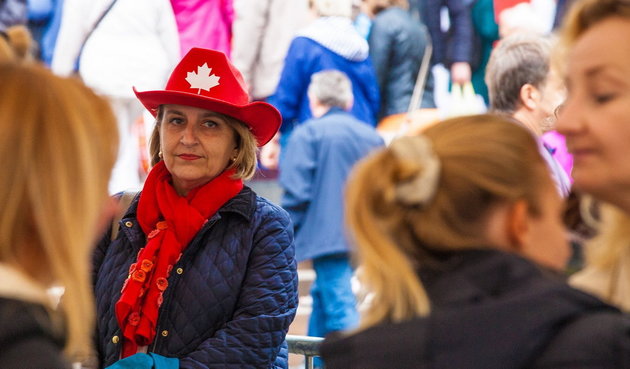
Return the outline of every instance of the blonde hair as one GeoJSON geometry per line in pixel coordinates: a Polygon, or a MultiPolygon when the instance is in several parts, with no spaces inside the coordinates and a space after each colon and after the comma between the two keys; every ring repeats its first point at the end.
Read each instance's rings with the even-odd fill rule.
{"type": "Polygon", "coordinates": [[[564,71],[569,51],[580,37],[588,30],[596,24],[606,19],[613,17],[617,17],[630,19],[630,1],[626,0],[583,0],[573,3],[565,17],[561,27],[560,34],[559,45],[554,54],[553,63],[559,70],[564,71]]]}
{"type": "MultiPolygon", "coordinates": [[[[235,133],[237,148],[238,152],[236,158],[226,169],[237,169],[233,179],[240,179],[247,180],[253,177],[255,173],[257,165],[257,154],[258,146],[256,138],[246,124],[230,116],[218,113],[216,113],[228,123],[235,133]]],[[[160,156],[161,151],[160,136],[160,127],[164,113],[164,105],[160,105],[157,112],[155,125],[149,143],[149,148],[152,166],[163,160],[160,156]]]]}
{"type": "MultiPolygon", "coordinates": [[[[603,203],[597,203],[600,219],[593,224],[599,232],[594,238],[590,240],[586,249],[585,254],[589,265],[606,270],[614,268],[616,263],[622,260],[622,256],[627,249],[630,238],[630,218],[625,212],[618,208],[609,204],[603,203]]],[[[581,213],[588,214],[594,200],[589,196],[584,196],[581,202],[581,213]]]]}
{"type": "Polygon", "coordinates": [[[33,49],[34,42],[30,32],[26,26],[22,25],[16,25],[10,27],[5,30],[3,35],[0,36],[0,62],[12,61],[13,62],[34,62],[33,49]]]}
{"type": "Polygon", "coordinates": [[[417,274],[418,269],[428,258],[431,251],[462,250],[489,245],[484,233],[485,220],[494,206],[525,199],[533,216],[540,213],[540,186],[551,186],[552,182],[534,137],[523,127],[509,118],[488,115],[452,118],[427,129],[424,135],[431,143],[432,149],[441,164],[435,193],[427,203],[415,205],[401,197],[400,188],[424,173],[426,160],[410,160],[408,156],[398,155],[396,146],[403,143],[420,145],[421,141],[415,137],[405,138],[371,155],[355,168],[348,183],[346,212],[352,239],[356,243],[362,272],[359,276],[376,303],[370,304],[362,318],[361,327],[366,328],[387,320],[396,322],[428,314],[431,305],[417,274]]]}
{"type": "Polygon", "coordinates": [[[316,11],[319,16],[337,16],[350,18],[352,15],[352,0],[314,0],[313,4],[316,11]]]}
{"type": "Polygon", "coordinates": [[[39,281],[50,280],[63,286],[65,291],[60,309],[63,314],[67,336],[65,352],[72,360],[83,360],[90,354],[94,319],[94,306],[90,276],[91,245],[95,241],[96,227],[104,204],[108,197],[107,188],[110,173],[116,157],[118,138],[115,120],[108,103],[78,81],[58,77],[42,67],[6,63],[0,65],[0,112],[0,166],[3,172],[0,181],[0,262],[15,266],[39,281]],[[42,267],[36,272],[24,265],[33,262],[42,267]]]}

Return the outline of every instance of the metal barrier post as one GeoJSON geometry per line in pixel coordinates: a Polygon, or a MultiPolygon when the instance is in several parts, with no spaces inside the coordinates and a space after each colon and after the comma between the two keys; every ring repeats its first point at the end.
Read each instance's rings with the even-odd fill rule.
{"type": "Polygon", "coordinates": [[[291,335],[287,335],[286,340],[288,345],[289,353],[293,354],[304,355],[305,359],[305,369],[314,369],[314,357],[319,355],[319,347],[324,338],[318,337],[303,336],[291,335]]]}
{"type": "Polygon", "coordinates": [[[306,356],[305,359],[305,369],[314,369],[314,357],[310,356],[306,356]]]}

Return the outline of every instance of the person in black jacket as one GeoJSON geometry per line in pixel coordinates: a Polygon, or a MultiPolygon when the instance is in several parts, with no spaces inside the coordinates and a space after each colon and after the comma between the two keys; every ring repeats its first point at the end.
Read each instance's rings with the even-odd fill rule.
{"type": "Polygon", "coordinates": [[[442,122],[427,129],[424,135],[399,139],[357,166],[347,189],[348,198],[346,211],[352,238],[357,245],[361,281],[367,294],[359,330],[345,334],[329,335],[321,347],[322,356],[328,369],[375,368],[482,368],[487,369],[548,368],[627,368],[630,364],[630,320],[617,310],[594,297],[569,287],[558,274],[566,264],[569,251],[561,218],[563,207],[533,136],[517,122],[500,116],[483,115],[457,118],[442,122]]]}
{"type": "MultiPolygon", "coordinates": [[[[381,119],[388,116],[401,113],[407,113],[422,61],[430,41],[429,36],[423,24],[418,20],[414,19],[407,10],[408,5],[406,0],[364,0],[368,14],[373,20],[368,40],[370,57],[374,66],[380,91],[381,103],[378,118],[381,119]]],[[[433,79],[432,74],[428,72],[420,105],[413,108],[436,108],[433,93],[433,79]]]]}
{"type": "Polygon", "coordinates": [[[107,185],[117,152],[118,134],[115,118],[107,102],[77,80],[57,77],[43,67],[6,62],[0,65],[0,110],[2,114],[0,121],[0,263],[0,368],[54,369],[69,368],[72,361],[82,361],[92,354],[91,340],[93,332],[94,310],[89,278],[90,245],[116,206],[108,200],[107,185]],[[63,287],[65,291],[61,305],[56,306],[47,290],[54,285],[63,287]]]}

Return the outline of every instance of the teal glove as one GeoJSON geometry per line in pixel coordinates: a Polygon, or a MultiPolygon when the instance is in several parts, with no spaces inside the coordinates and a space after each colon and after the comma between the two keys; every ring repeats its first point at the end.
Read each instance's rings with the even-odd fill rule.
{"type": "Polygon", "coordinates": [[[105,369],[153,369],[153,365],[154,361],[151,356],[143,353],[138,353],[118,361],[105,369]]]}
{"type": "Polygon", "coordinates": [[[179,369],[179,360],[176,358],[169,358],[152,353],[147,354],[139,353],[118,361],[105,369],[179,369]]]}
{"type": "Polygon", "coordinates": [[[179,369],[179,359],[175,358],[170,358],[155,354],[156,353],[149,353],[149,355],[153,358],[154,362],[154,364],[153,368],[156,369],[179,369]]]}

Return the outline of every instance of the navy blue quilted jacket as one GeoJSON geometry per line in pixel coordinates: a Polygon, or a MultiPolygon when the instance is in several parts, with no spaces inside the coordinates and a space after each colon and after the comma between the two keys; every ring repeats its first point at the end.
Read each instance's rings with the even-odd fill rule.
{"type": "MultiPolygon", "coordinates": [[[[174,266],[159,314],[156,338],[147,350],[168,357],[180,358],[180,368],[286,368],[288,354],[285,341],[285,336],[297,310],[297,277],[292,228],[288,214],[280,208],[259,197],[250,189],[246,187],[223,206],[203,227],[187,247],[178,263],[174,266]]],[[[116,240],[110,243],[110,230],[97,247],[94,258],[94,279],[97,308],[97,348],[101,367],[106,367],[119,359],[122,343],[122,335],[115,316],[114,307],[120,296],[122,286],[131,263],[135,262],[138,250],[145,246],[145,236],[135,218],[137,203],[136,197],[120,222],[121,229],[116,240]]]]}

